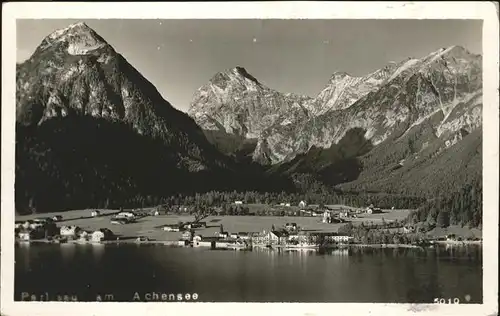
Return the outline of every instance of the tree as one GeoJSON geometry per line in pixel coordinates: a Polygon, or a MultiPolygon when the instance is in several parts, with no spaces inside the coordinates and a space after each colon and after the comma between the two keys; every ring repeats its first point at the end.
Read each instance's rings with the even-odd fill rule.
{"type": "Polygon", "coordinates": [[[439,227],[443,227],[441,228],[448,227],[450,224],[450,219],[449,212],[443,210],[438,213],[437,221],[436,219],[437,225],[439,227]]]}

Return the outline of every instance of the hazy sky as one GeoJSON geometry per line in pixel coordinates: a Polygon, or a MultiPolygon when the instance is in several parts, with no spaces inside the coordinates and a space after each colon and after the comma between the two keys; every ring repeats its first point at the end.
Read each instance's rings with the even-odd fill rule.
{"type": "Polygon", "coordinates": [[[388,61],[399,61],[408,57],[422,57],[443,47],[461,45],[473,53],[481,53],[482,21],[462,20],[117,20],[104,19],[100,20],[17,20],[17,61],[22,61],[29,57],[45,36],[74,22],[83,21],[99,34],[147,78],[173,106],[185,111],[188,107],[195,90],[205,83],[217,72],[237,66],[242,66],[262,83],[275,90],[314,96],[322,90],[333,72],[344,71],[354,75],[364,75],[384,66],[388,61]]]}

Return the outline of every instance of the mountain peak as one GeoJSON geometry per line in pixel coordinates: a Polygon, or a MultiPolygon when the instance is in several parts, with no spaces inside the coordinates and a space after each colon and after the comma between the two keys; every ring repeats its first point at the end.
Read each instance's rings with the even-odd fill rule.
{"type": "Polygon", "coordinates": [[[245,68],[240,66],[237,66],[233,68],[232,71],[238,73],[242,74],[246,74],[247,72],[245,68]]]}
{"type": "Polygon", "coordinates": [[[67,52],[73,55],[80,55],[85,54],[92,50],[108,45],[106,41],[84,22],[78,22],[68,26],[68,27],[57,30],[53,32],[45,38],[39,48],[44,49],[62,44],[63,45],[67,46],[67,52]]]}
{"type": "Polygon", "coordinates": [[[441,48],[427,56],[424,60],[428,60],[432,62],[441,58],[456,58],[467,59],[467,60],[476,58],[481,55],[479,55],[473,54],[463,47],[458,45],[453,45],[453,46],[441,48]]]}
{"type": "Polygon", "coordinates": [[[254,82],[258,84],[260,84],[258,80],[250,74],[248,72],[245,68],[240,66],[236,66],[231,70],[234,74],[239,75],[245,78],[249,79],[254,82]]]}
{"type": "Polygon", "coordinates": [[[348,73],[344,71],[337,71],[332,74],[330,78],[330,82],[334,82],[341,79],[353,77],[348,73]]]}

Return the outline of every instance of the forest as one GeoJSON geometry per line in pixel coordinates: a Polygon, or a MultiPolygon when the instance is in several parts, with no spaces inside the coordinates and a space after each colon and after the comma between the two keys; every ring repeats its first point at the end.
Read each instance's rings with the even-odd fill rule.
{"type": "Polygon", "coordinates": [[[450,225],[457,225],[482,228],[482,184],[480,178],[466,185],[460,190],[449,195],[440,195],[426,202],[409,215],[409,222],[416,223],[421,222],[430,227],[446,227],[450,225]]]}

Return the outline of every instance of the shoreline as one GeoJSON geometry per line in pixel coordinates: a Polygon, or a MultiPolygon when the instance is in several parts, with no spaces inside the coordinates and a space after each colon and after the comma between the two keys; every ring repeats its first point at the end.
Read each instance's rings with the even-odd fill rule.
{"type": "Polygon", "coordinates": [[[439,241],[430,241],[431,244],[441,244],[458,245],[462,245],[471,244],[482,245],[482,240],[472,240],[454,241],[441,241],[437,240],[439,241]]]}
{"type": "Polygon", "coordinates": [[[482,241],[431,241],[428,245],[399,244],[340,244],[325,246],[301,246],[303,247],[276,245],[271,246],[263,245],[241,246],[229,244],[225,241],[221,241],[216,244],[215,248],[207,245],[194,245],[183,240],[159,240],[137,241],[135,239],[119,240],[109,240],[98,242],[74,240],[62,242],[42,239],[40,240],[33,240],[27,241],[19,240],[15,240],[15,244],[23,245],[30,244],[43,244],[76,245],[84,245],[101,246],[116,244],[157,245],[162,246],[184,248],[206,248],[214,250],[251,250],[251,248],[277,250],[306,250],[335,249],[358,248],[371,248],[375,249],[398,248],[405,248],[416,249],[431,248],[437,245],[449,245],[460,246],[475,245],[482,246],[482,241]]]}
{"type": "Polygon", "coordinates": [[[423,246],[408,244],[350,244],[349,247],[366,248],[414,248],[412,249],[421,248],[429,248],[430,245],[423,246]]]}

